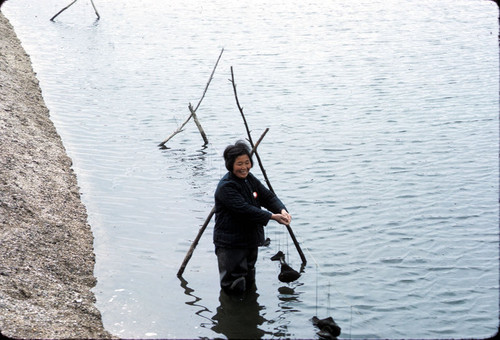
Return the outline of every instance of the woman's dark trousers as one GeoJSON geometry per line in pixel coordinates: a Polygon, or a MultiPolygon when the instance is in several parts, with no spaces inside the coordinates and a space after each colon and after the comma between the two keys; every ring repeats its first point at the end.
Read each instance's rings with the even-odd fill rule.
{"type": "Polygon", "coordinates": [[[258,248],[230,248],[216,247],[216,253],[218,260],[218,265],[220,276],[220,280],[221,288],[228,293],[232,293],[239,294],[243,293],[254,285],[255,281],[255,264],[257,260],[258,252],[258,248]]]}

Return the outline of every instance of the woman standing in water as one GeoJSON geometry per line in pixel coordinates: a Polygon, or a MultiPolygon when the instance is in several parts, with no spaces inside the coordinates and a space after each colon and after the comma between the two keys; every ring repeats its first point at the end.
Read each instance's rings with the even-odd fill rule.
{"type": "Polygon", "coordinates": [[[228,293],[241,294],[254,285],[255,279],[255,265],[258,253],[258,247],[264,243],[264,232],[263,228],[271,219],[285,225],[290,223],[291,218],[284,205],[276,195],[269,190],[255,177],[250,173],[253,163],[249,148],[242,140],[232,145],[227,146],[223,155],[228,173],[221,178],[215,193],[215,219],[214,238],[215,250],[218,260],[221,288],[228,293]],[[260,208],[265,207],[269,212],[260,208]]]}

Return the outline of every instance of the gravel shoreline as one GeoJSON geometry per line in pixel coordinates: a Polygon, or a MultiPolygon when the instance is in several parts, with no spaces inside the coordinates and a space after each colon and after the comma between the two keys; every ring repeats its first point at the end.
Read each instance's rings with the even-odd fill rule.
{"type": "Polygon", "coordinates": [[[50,118],[28,55],[22,47],[9,21],[0,12],[0,334],[12,338],[60,338],[102,339],[113,337],[104,328],[99,310],[95,306],[95,296],[91,290],[96,284],[94,273],[93,235],[87,220],[86,209],[81,201],[75,173],[71,168],[72,163],[50,118]]]}

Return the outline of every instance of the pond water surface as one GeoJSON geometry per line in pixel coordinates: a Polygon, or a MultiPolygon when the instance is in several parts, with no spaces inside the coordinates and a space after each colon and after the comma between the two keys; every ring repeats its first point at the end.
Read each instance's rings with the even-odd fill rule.
{"type": "MultiPolygon", "coordinates": [[[[342,328],[341,338],[454,338],[490,336],[497,331],[499,306],[498,111],[498,9],[492,1],[451,0],[271,1],[153,1],[94,1],[102,18],[97,22],[90,1],[78,1],[53,22],[48,20],[70,1],[8,1],[2,8],[30,55],[52,118],[73,161],[95,239],[97,285],[94,290],[105,327],[116,336],[127,338],[265,337],[270,338],[315,338],[317,330],[310,321],[313,316],[332,316],[342,328]],[[259,152],[273,187],[293,215],[292,227],[308,260],[300,278],[290,285],[278,282],[279,266],[269,258],[282,249],[292,267],[299,269],[301,261],[284,227],[271,222],[266,229],[271,245],[261,249],[257,266],[257,291],[244,302],[227,301],[219,292],[217,267],[212,242],[212,220],[180,281],[175,274],[213,204],[213,191],[225,170],[221,155],[226,145],[247,137],[229,80],[233,66],[240,101],[255,139],[269,127],[259,152]],[[210,142],[206,147],[192,121],[161,150],[157,145],[181,124],[189,113],[188,104],[198,103],[222,47],[224,52],[198,114],[210,142]]],[[[263,179],[257,166],[252,172],[263,179]]]]}

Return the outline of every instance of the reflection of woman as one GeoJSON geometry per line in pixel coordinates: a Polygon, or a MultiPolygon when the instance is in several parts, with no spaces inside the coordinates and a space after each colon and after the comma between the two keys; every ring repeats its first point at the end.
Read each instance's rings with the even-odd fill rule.
{"type": "Polygon", "coordinates": [[[264,234],[263,227],[272,219],[282,224],[290,224],[291,218],[283,204],[276,195],[269,190],[256,178],[249,172],[253,165],[249,148],[244,142],[240,141],[233,145],[229,145],[224,152],[225,165],[229,172],[223,176],[218,185],[215,194],[215,222],[214,237],[215,251],[217,256],[220,276],[220,282],[222,289],[229,293],[242,293],[253,285],[255,281],[255,265],[257,258],[257,247],[264,242],[264,234]],[[260,208],[265,207],[269,212],[260,208]]]}
{"type": "Polygon", "coordinates": [[[228,339],[260,339],[267,334],[272,336],[272,333],[265,331],[259,327],[268,321],[264,317],[260,315],[260,311],[265,308],[257,302],[259,295],[255,289],[250,289],[241,300],[232,297],[221,291],[219,299],[220,305],[217,309],[217,313],[211,319],[216,323],[211,329],[217,333],[222,334],[228,339]]]}

